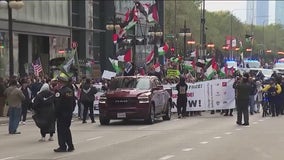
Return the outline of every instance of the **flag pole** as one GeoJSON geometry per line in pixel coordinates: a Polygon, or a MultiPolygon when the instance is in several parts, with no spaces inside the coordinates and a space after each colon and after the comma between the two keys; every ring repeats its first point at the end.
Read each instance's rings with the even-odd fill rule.
{"type": "Polygon", "coordinates": [[[74,55],[75,59],[75,63],[77,66],[78,73],[78,77],[82,78],[80,77],[82,77],[82,73],[81,72],[78,58],[77,48],[78,47],[74,48],[74,53],[75,51],[74,55]]]}

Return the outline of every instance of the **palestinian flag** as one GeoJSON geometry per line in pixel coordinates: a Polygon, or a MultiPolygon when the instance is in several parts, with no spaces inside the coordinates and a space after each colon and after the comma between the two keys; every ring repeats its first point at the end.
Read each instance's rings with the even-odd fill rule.
{"type": "Polygon", "coordinates": [[[114,69],[117,73],[121,71],[120,67],[118,65],[118,60],[109,58],[109,60],[111,63],[114,69]]]}
{"type": "Polygon", "coordinates": [[[133,23],[138,21],[139,20],[138,17],[138,9],[137,11],[136,6],[134,6],[130,12],[125,14],[125,20],[120,26],[120,27],[125,29],[126,26],[129,26],[126,28],[128,28],[133,25],[133,23]],[[132,22],[131,24],[129,23],[132,22]]]}
{"type": "Polygon", "coordinates": [[[159,17],[158,13],[157,4],[156,3],[152,5],[149,7],[149,8],[147,20],[147,22],[151,23],[152,22],[158,23],[159,21],[159,17]]]}
{"type": "Polygon", "coordinates": [[[204,68],[205,64],[205,60],[201,59],[198,59],[196,63],[196,66],[202,68],[204,68]]]}
{"type": "Polygon", "coordinates": [[[148,13],[148,9],[150,5],[148,4],[142,4],[138,1],[136,2],[135,3],[136,8],[141,12],[139,13],[142,13],[147,19],[148,13]]]}
{"type": "Polygon", "coordinates": [[[226,78],[227,72],[227,67],[222,67],[218,72],[218,76],[222,78],[226,78]]]}
{"type": "Polygon", "coordinates": [[[188,71],[193,71],[194,69],[194,64],[193,66],[194,61],[184,61],[183,65],[183,69],[190,70],[188,71]]]}
{"type": "Polygon", "coordinates": [[[133,20],[129,22],[123,29],[127,31],[128,30],[129,30],[137,24],[137,21],[133,20]]]}
{"type": "Polygon", "coordinates": [[[161,64],[158,63],[154,64],[154,68],[155,72],[160,72],[161,70],[160,65],[161,64]]]}
{"type": "Polygon", "coordinates": [[[207,64],[205,70],[206,68],[205,76],[206,74],[207,79],[212,79],[215,73],[217,73],[218,68],[218,64],[217,64],[214,56],[207,64]]]}
{"type": "Polygon", "coordinates": [[[132,48],[128,49],[124,55],[121,55],[117,57],[118,59],[118,61],[125,62],[131,62],[132,60],[132,49],[130,49],[132,48]]]}
{"type": "Polygon", "coordinates": [[[146,59],[146,63],[147,65],[151,63],[154,59],[154,50],[152,50],[149,55],[147,55],[146,59]]]}
{"type": "Polygon", "coordinates": [[[168,53],[169,47],[166,43],[164,46],[158,48],[159,57],[160,56],[166,55],[165,54],[167,51],[168,53]]]}

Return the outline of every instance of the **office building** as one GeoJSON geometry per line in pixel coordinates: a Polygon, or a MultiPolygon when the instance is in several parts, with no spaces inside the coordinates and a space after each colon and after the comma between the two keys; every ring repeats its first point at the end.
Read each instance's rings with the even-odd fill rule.
{"type": "Polygon", "coordinates": [[[269,0],[262,0],[250,1],[248,0],[247,3],[247,18],[246,22],[247,24],[262,25],[267,25],[269,22],[269,0]]]}
{"type": "Polygon", "coordinates": [[[275,23],[279,24],[284,25],[284,1],[275,1],[275,23]]]}

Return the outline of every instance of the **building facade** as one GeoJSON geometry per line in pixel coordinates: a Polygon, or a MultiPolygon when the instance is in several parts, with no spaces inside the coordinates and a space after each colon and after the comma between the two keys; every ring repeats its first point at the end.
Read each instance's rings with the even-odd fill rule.
{"type": "Polygon", "coordinates": [[[246,22],[247,24],[262,25],[267,25],[269,22],[269,0],[251,0],[253,1],[248,0],[247,3],[247,9],[246,22]]]}
{"type": "MultiPolygon", "coordinates": [[[[28,67],[34,59],[40,58],[44,68],[48,68],[48,63],[50,58],[59,56],[57,52],[58,50],[68,48],[68,42],[71,36],[70,21],[70,5],[69,1],[63,1],[58,0],[54,1],[24,1],[24,6],[20,10],[12,10],[13,29],[12,27],[13,35],[13,41],[14,75],[23,75],[27,74],[29,69],[28,67]]],[[[0,76],[9,76],[9,60],[8,31],[8,9],[0,9],[0,38],[2,45],[0,52],[1,53],[0,76]]]]}
{"type": "Polygon", "coordinates": [[[283,26],[284,24],[284,1],[275,1],[275,23],[280,24],[283,26]]]}

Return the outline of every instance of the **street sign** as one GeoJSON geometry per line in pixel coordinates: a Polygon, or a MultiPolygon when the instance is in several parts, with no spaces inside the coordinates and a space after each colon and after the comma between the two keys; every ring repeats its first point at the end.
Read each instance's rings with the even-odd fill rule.
{"type": "Polygon", "coordinates": [[[78,43],[75,41],[73,41],[71,45],[73,49],[78,47],[78,43]]]}
{"type": "Polygon", "coordinates": [[[174,38],[174,35],[172,34],[168,34],[167,33],[166,38],[174,38]]]}

